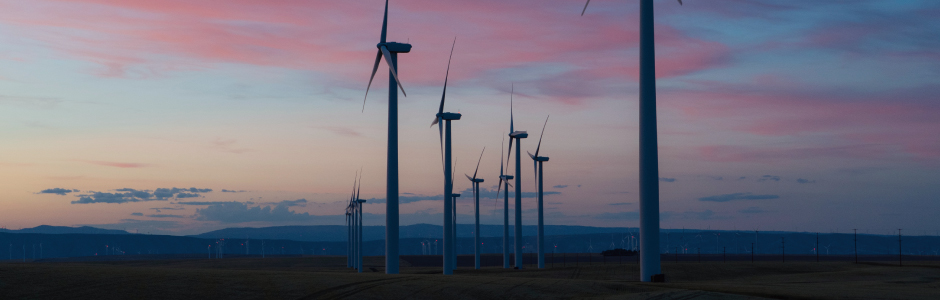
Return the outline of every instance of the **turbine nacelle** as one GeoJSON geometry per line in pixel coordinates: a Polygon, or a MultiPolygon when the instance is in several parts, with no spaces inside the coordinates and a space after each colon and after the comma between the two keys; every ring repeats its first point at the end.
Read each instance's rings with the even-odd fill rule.
{"type": "Polygon", "coordinates": [[[501,175],[500,178],[502,180],[507,180],[507,181],[512,179],[515,177],[511,175],[501,175]]]}
{"type": "Polygon", "coordinates": [[[409,53],[412,47],[412,44],[393,42],[387,42],[385,43],[378,43],[377,48],[381,50],[383,46],[390,52],[401,53],[409,53]]]}
{"type": "Polygon", "coordinates": [[[528,136],[528,135],[527,131],[515,131],[511,133],[508,135],[512,138],[527,138],[528,136]]]}
{"type": "Polygon", "coordinates": [[[437,117],[442,119],[445,120],[460,120],[462,114],[458,113],[442,112],[444,113],[440,113],[436,114],[437,117]]]}
{"type": "Polygon", "coordinates": [[[459,197],[462,195],[458,193],[454,193],[453,195],[452,193],[452,197],[457,198],[455,197],[459,197]]]}

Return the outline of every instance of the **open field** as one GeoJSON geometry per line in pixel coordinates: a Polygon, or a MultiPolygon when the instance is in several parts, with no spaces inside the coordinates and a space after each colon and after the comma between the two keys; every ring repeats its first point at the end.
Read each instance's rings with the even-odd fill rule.
{"type": "Polygon", "coordinates": [[[745,299],[766,298],[789,299],[936,299],[940,292],[940,262],[922,261],[906,263],[904,267],[886,263],[808,262],[664,262],[663,267],[668,283],[653,284],[637,282],[638,265],[629,263],[582,262],[540,270],[528,266],[522,270],[508,270],[492,267],[481,269],[459,268],[453,276],[441,276],[439,267],[415,267],[406,256],[401,262],[403,275],[384,275],[381,269],[383,257],[365,257],[366,273],[359,274],[345,267],[345,257],[305,256],[298,257],[207,259],[174,259],[125,261],[0,263],[0,294],[5,299],[271,299],[327,299],[331,298],[390,299],[426,298],[437,299],[550,299],[577,298],[658,299],[745,299]]]}

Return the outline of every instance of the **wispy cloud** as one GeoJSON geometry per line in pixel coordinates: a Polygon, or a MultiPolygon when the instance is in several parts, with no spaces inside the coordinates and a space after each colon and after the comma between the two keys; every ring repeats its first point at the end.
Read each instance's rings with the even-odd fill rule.
{"type": "Polygon", "coordinates": [[[50,194],[65,195],[72,192],[78,192],[78,190],[65,189],[61,188],[52,188],[50,189],[46,189],[39,192],[41,194],[50,194]]]}
{"type": "Polygon", "coordinates": [[[76,195],[79,199],[70,203],[75,204],[108,203],[116,204],[132,202],[159,201],[165,201],[172,198],[186,198],[199,197],[201,193],[211,192],[213,189],[192,188],[159,188],[153,191],[149,190],[139,190],[131,188],[122,188],[113,190],[117,193],[88,191],[91,193],[76,195]]]}

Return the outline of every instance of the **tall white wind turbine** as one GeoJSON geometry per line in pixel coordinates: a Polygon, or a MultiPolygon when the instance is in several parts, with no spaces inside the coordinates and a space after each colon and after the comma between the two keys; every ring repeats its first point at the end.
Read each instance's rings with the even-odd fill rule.
{"type": "MultiPolygon", "coordinates": [[[[655,57],[653,0],[640,0],[640,56],[639,147],[640,223],[640,280],[644,282],[660,282],[666,280],[661,272],[659,241],[660,228],[659,209],[658,145],[657,136],[656,107],[655,57]]],[[[582,12],[583,17],[590,0],[587,1],[582,12]]],[[[678,0],[681,6],[683,0],[678,0]]]]}
{"type": "Polygon", "coordinates": [[[449,74],[449,69],[456,40],[455,38],[452,48],[445,77],[444,86],[440,103],[439,109],[431,126],[438,125],[439,129],[439,137],[441,141],[443,171],[444,173],[444,204],[443,237],[444,241],[443,268],[443,274],[450,275],[455,267],[454,262],[450,257],[455,254],[455,244],[454,239],[456,238],[454,226],[455,219],[451,213],[454,209],[453,192],[453,173],[451,164],[452,158],[452,136],[451,121],[458,120],[461,118],[461,113],[456,113],[444,112],[444,107],[446,96],[446,91],[449,74]]]}
{"type": "Polygon", "coordinates": [[[378,50],[372,72],[364,99],[363,110],[369,89],[383,57],[388,65],[389,71],[388,134],[387,159],[386,206],[386,241],[385,262],[387,274],[399,274],[399,207],[398,136],[398,92],[396,85],[401,89],[403,95],[407,96],[397,76],[397,53],[410,53],[412,46],[406,43],[386,42],[388,7],[388,0],[386,0],[385,10],[380,40],[377,46],[378,50]]]}
{"type": "Polygon", "coordinates": [[[544,229],[543,206],[543,162],[549,161],[549,157],[539,156],[541,140],[544,134],[545,126],[547,125],[548,117],[547,117],[541,133],[536,151],[534,155],[527,152],[534,163],[535,171],[534,178],[536,179],[537,191],[537,208],[538,214],[537,237],[538,263],[538,268],[544,268],[545,266],[544,262],[545,258],[544,247],[544,229]]]}
{"type": "Polygon", "coordinates": [[[527,138],[528,135],[526,131],[514,131],[512,104],[512,93],[514,93],[514,85],[511,92],[511,103],[510,110],[511,118],[509,135],[510,139],[509,150],[507,156],[511,155],[512,151],[512,142],[515,140],[517,147],[515,158],[515,179],[516,183],[515,190],[515,218],[514,229],[515,235],[514,240],[515,264],[515,268],[519,269],[523,269],[522,236],[521,209],[521,139],[527,138]]]}
{"type": "Polygon", "coordinates": [[[473,177],[465,174],[466,177],[471,181],[474,200],[474,215],[475,219],[474,236],[474,247],[475,269],[480,269],[480,241],[479,202],[479,184],[485,181],[484,179],[476,177],[478,172],[479,165],[482,159],[483,152],[485,151],[485,146],[478,160],[478,164],[475,170],[473,177]]]}

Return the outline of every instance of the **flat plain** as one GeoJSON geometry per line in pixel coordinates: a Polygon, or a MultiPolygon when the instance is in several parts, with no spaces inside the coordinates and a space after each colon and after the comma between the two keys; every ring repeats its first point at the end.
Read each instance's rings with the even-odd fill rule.
{"type": "Polygon", "coordinates": [[[801,262],[663,262],[663,271],[667,277],[667,283],[638,283],[639,270],[637,264],[615,261],[556,265],[540,270],[529,264],[522,271],[489,266],[480,270],[461,266],[452,277],[440,275],[440,267],[416,267],[403,257],[401,275],[386,275],[381,268],[384,257],[365,257],[365,273],[358,273],[345,267],[345,257],[329,256],[255,258],[130,260],[87,262],[0,262],[0,298],[7,299],[377,299],[579,299],[584,298],[641,299],[940,299],[940,262],[918,261],[900,267],[895,263],[801,262]]]}

